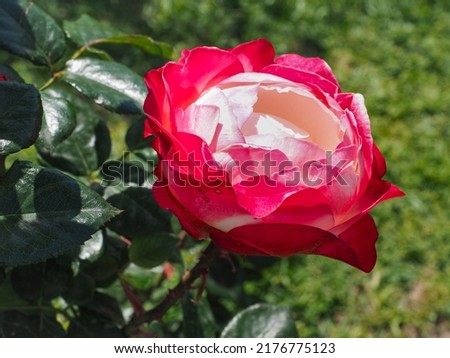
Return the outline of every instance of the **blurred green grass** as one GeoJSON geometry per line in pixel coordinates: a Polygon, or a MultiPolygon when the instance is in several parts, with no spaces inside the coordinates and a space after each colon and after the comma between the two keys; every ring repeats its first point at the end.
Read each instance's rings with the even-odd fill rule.
{"type": "MultiPolygon", "coordinates": [[[[413,337],[450,336],[450,187],[449,183],[450,171],[449,156],[450,122],[450,1],[388,0],[359,1],[343,0],[327,1],[221,0],[157,0],[69,1],[47,0],[36,2],[58,18],[73,19],[83,12],[110,22],[125,30],[149,34],[155,38],[175,45],[178,50],[203,44],[230,47],[242,41],[263,37],[272,41],[279,53],[292,52],[325,58],[335,72],[344,92],[359,92],[364,94],[372,123],[373,135],[388,163],[388,178],[406,192],[406,197],[382,204],[373,211],[381,235],[377,245],[379,259],[373,273],[365,274],[345,265],[325,258],[299,256],[281,260],[265,271],[263,280],[246,284],[246,290],[266,301],[291,307],[301,336],[374,337],[413,337]]],[[[147,65],[143,56],[142,63],[133,64],[143,74],[147,65]]],[[[123,53],[123,61],[128,61],[127,53],[123,53]]]]}

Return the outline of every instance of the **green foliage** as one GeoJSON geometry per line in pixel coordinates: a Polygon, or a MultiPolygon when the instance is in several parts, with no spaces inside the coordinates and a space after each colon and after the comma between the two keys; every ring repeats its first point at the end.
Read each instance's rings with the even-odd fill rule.
{"type": "Polygon", "coordinates": [[[226,326],[221,335],[224,338],[240,338],[244,337],[251,338],[294,338],[298,337],[295,325],[289,310],[268,304],[256,304],[248,308],[236,315],[230,323],[226,326]]]}
{"type": "Polygon", "coordinates": [[[146,90],[143,79],[128,68],[118,63],[98,59],[84,58],[71,60],[66,63],[66,68],[62,76],[63,80],[94,101],[98,104],[113,112],[128,114],[141,114],[144,100],[145,100],[146,90]]]}
{"type": "Polygon", "coordinates": [[[41,101],[39,93],[34,86],[20,83],[4,82],[0,82],[0,98],[2,98],[0,105],[0,156],[6,156],[12,153],[17,152],[32,145],[37,137],[41,126],[42,108],[41,101]]]}
{"type": "Polygon", "coordinates": [[[55,20],[33,3],[26,0],[22,0],[18,2],[15,0],[4,0],[0,6],[0,18],[3,28],[0,34],[0,46],[6,49],[12,53],[30,60],[37,65],[43,65],[50,66],[62,57],[64,53],[66,44],[65,37],[61,29],[57,24],[55,20]]]}
{"type": "Polygon", "coordinates": [[[152,168],[158,158],[142,136],[143,126],[142,105],[146,92],[142,78],[146,71],[172,58],[172,47],[155,39],[173,44],[176,50],[205,44],[227,47],[262,36],[272,41],[278,53],[293,52],[327,59],[345,91],[365,94],[375,139],[388,161],[388,177],[408,194],[404,199],[384,204],[373,212],[380,232],[378,264],[369,276],[325,258],[300,256],[285,259],[232,257],[213,262],[201,300],[196,296],[204,284],[201,277],[176,305],[165,314],[163,321],[141,326],[140,333],[165,337],[258,336],[325,336],[364,337],[445,336],[450,329],[448,245],[450,202],[448,152],[450,95],[445,86],[450,76],[450,9],[448,1],[330,1],[214,0],[98,1],[61,0],[31,1],[1,0],[0,9],[0,72],[13,81],[0,83],[0,337],[129,337],[129,311],[140,312],[154,308],[197,260],[203,247],[187,236],[165,211],[156,206],[151,192],[152,168]]]}

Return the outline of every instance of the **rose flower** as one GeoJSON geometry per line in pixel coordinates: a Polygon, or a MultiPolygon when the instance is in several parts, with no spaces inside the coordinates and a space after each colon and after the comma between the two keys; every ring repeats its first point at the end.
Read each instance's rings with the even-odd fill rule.
{"type": "Polygon", "coordinates": [[[200,47],[183,51],[179,62],[170,62],[161,68],[149,71],[145,78],[149,92],[143,109],[148,117],[146,135],[155,135],[153,146],[160,160],[155,173],[158,179],[152,189],[159,204],[176,215],[187,232],[197,238],[210,237],[217,246],[234,253],[250,255],[265,255],[282,257],[297,254],[317,254],[340,260],[367,272],[371,271],[376,261],[375,243],[378,237],[377,229],[369,211],[381,201],[404,195],[397,187],[382,179],[386,170],[384,159],[372,138],[369,119],[362,95],[342,92],[329,66],[321,58],[306,58],[292,53],[276,57],[273,47],[268,41],[260,39],[226,50],[213,47],[200,47]]]}

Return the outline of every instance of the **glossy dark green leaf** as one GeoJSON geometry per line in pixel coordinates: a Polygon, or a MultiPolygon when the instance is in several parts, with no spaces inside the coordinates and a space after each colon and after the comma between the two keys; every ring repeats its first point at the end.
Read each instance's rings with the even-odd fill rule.
{"type": "Polygon", "coordinates": [[[124,338],[124,335],[115,323],[96,314],[91,312],[83,307],[82,307],[78,316],[76,320],[70,324],[68,331],[68,336],[71,338],[124,338]]]}
{"type": "Polygon", "coordinates": [[[83,272],[93,278],[97,287],[106,287],[110,285],[117,277],[118,270],[120,269],[119,265],[119,261],[111,255],[104,251],[103,255],[93,262],[83,260],[81,263],[80,268],[83,272]]]}
{"type": "Polygon", "coordinates": [[[141,114],[143,110],[143,105],[147,92],[143,78],[124,65],[114,62],[88,58],[85,58],[68,61],[62,79],[98,104],[111,111],[119,113],[132,114],[141,114]]]}
{"type": "Polygon", "coordinates": [[[160,208],[156,202],[150,189],[142,187],[133,187],[111,186],[105,189],[105,197],[110,204],[119,209],[124,211],[120,214],[109,223],[108,227],[122,235],[126,236],[132,239],[138,236],[146,236],[163,231],[170,232],[170,213],[160,208]]]}
{"type": "Polygon", "coordinates": [[[144,291],[149,290],[152,286],[156,284],[160,278],[161,274],[151,269],[146,269],[138,266],[131,263],[126,268],[121,274],[120,278],[132,287],[138,290],[144,291]]]}
{"type": "Polygon", "coordinates": [[[23,83],[24,82],[22,78],[20,76],[14,69],[9,66],[4,64],[0,64],[0,74],[3,74],[6,78],[7,80],[17,82],[23,83]]]}
{"type": "Polygon", "coordinates": [[[13,288],[11,282],[3,282],[0,286],[0,312],[5,311],[18,309],[29,306],[29,303],[27,302],[18,295],[13,288]]]}
{"type": "Polygon", "coordinates": [[[130,260],[137,265],[147,268],[152,268],[160,265],[167,261],[170,257],[174,255],[177,249],[178,239],[172,235],[167,233],[155,233],[154,235],[134,238],[129,251],[130,260]]]}
{"type": "Polygon", "coordinates": [[[3,156],[16,152],[33,144],[37,137],[41,126],[42,114],[42,108],[40,96],[38,90],[33,86],[28,84],[0,81],[0,155],[3,156]]]}
{"type": "Polygon", "coordinates": [[[183,333],[185,338],[205,338],[202,327],[199,320],[199,316],[197,308],[193,300],[192,294],[188,290],[184,296],[182,302],[183,322],[182,320],[183,326],[183,333]]]}
{"type": "Polygon", "coordinates": [[[92,300],[86,305],[84,305],[84,308],[104,318],[115,322],[119,324],[123,324],[124,320],[120,306],[117,299],[107,294],[96,291],[98,292],[95,292],[92,300]]]}
{"type": "MultiPolygon", "coordinates": [[[[146,163],[140,160],[133,159],[135,160],[111,160],[106,162],[102,165],[101,172],[103,179],[101,184],[109,186],[134,183],[140,186],[145,184],[149,184],[148,180],[153,177],[146,167],[146,163]]],[[[153,170],[153,167],[149,168],[153,170]]]]}
{"type": "Polygon", "coordinates": [[[42,127],[36,144],[39,146],[51,151],[72,133],[76,126],[76,113],[70,102],[65,99],[61,93],[52,90],[48,90],[41,93],[41,97],[43,106],[44,113],[42,127]]]}
{"type": "Polygon", "coordinates": [[[199,302],[194,302],[192,293],[188,290],[182,299],[183,323],[183,333],[185,338],[215,338],[215,320],[204,294],[199,302]]]}
{"type": "Polygon", "coordinates": [[[242,311],[232,319],[224,329],[221,335],[222,338],[296,338],[298,335],[292,315],[288,309],[270,304],[256,304],[242,311]]]}
{"type": "Polygon", "coordinates": [[[98,169],[109,156],[111,149],[111,142],[109,130],[104,121],[100,119],[97,113],[93,109],[86,105],[77,108],[77,124],[71,135],[51,151],[41,146],[37,147],[39,153],[43,160],[50,165],[62,170],[81,176],[88,176],[93,172],[98,169]]]}
{"type": "Polygon", "coordinates": [[[80,272],[71,280],[71,284],[67,291],[64,294],[64,298],[68,303],[78,305],[83,305],[89,303],[92,299],[94,295],[95,287],[95,280],[91,276],[87,275],[82,272],[80,272]]]}
{"type": "Polygon", "coordinates": [[[25,314],[17,311],[12,311],[8,312],[0,313],[0,337],[7,338],[50,338],[65,337],[66,334],[61,325],[57,321],[55,316],[49,315],[42,313],[25,314]]]}
{"type": "Polygon", "coordinates": [[[151,37],[143,35],[128,35],[106,24],[100,22],[86,15],[83,15],[75,21],[65,21],[63,26],[67,36],[80,46],[91,46],[102,43],[109,43],[126,44],[138,47],[148,53],[170,59],[172,55],[172,49],[169,45],[153,40],[151,37]]]}
{"type": "Polygon", "coordinates": [[[107,24],[100,22],[93,18],[85,14],[84,13],[81,17],[74,21],[63,21],[63,28],[68,38],[69,38],[73,41],[80,46],[84,46],[94,41],[99,39],[103,39],[123,35],[121,31],[107,24]]]}
{"type": "Polygon", "coordinates": [[[144,138],[144,129],[146,118],[141,118],[136,121],[132,123],[128,130],[126,134],[125,141],[129,149],[132,151],[137,150],[135,149],[149,148],[153,137],[144,138]]]}
{"type": "Polygon", "coordinates": [[[40,303],[48,301],[63,294],[68,289],[71,284],[72,275],[72,271],[69,266],[60,264],[54,260],[49,260],[46,262],[37,264],[21,266],[14,268],[11,274],[11,283],[16,293],[22,298],[32,303],[40,303]]]}
{"type": "Polygon", "coordinates": [[[41,261],[78,247],[105,223],[118,213],[116,209],[111,206],[94,191],[66,175],[54,170],[43,168],[28,162],[16,161],[0,182],[0,264],[11,265],[22,265],[41,261]]]}
{"type": "Polygon", "coordinates": [[[0,31],[0,46],[12,53],[30,60],[37,65],[50,65],[62,57],[65,49],[65,38],[64,34],[53,18],[37,6],[34,2],[27,0],[2,0],[0,3],[0,24],[2,24],[0,31]]]}
{"type": "Polygon", "coordinates": [[[28,21],[32,29],[36,45],[38,49],[45,57],[48,64],[50,65],[56,62],[63,56],[66,46],[66,39],[63,31],[52,17],[35,4],[34,1],[28,0],[20,0],[21,5],[28,21]]]}

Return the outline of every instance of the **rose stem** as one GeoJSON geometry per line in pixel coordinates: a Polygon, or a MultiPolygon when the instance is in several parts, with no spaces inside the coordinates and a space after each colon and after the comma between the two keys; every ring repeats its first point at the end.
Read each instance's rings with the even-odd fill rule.
{"type": "Polygon", "coordinates": [[[145,323],[150,323],[156,320],[161,320],[166,312],[180,300],[198,278],[207,272],[212,263],[221,256],[221,250],[211,242],[208,246],[202,253],[196,265],[190,270],[186,270],[185,273],[176,287],[170,290],[162,301],[156,306],[150,310],[146,311],[142,314],[133,316],[129,323],[125,327],[125,331],[128,336],[133,335],[139,326],[145,323]]]}

